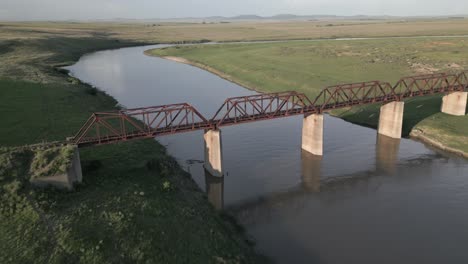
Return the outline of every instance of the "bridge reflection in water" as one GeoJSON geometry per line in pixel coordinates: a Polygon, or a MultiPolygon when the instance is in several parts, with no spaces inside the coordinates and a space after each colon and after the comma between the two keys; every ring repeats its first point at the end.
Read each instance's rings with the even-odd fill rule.
{"type": "MultiPolygon", "coordinates": [[[[317,193],[334,188],[338,185],[346,185],[354,182],[366,180],[376,174],[382,173],[386,175],[391,175],[396,173],[401,139],[396,139],[378,134],[376,138],[375,153],[375,171],[358,173],[348,177],[333,177],[322,179],[322,174],[327,172],[322,171],[323,156],[314,155],[303,149],[301,153],[301,179],[302,181],[300,185],[288,190],[280,192],[276,192],[266,196],[239,204],[232,205],[235,211],[239,211],[240,208],[247,208],[254,205],[259,201],[268,201],[292,198],[306,194],[317,193]]],[[[205,168],[205,181],[207,197],[209,201],[216,209],[220,210],[224,209],[224,177],[214,176],[205,168]]]]}

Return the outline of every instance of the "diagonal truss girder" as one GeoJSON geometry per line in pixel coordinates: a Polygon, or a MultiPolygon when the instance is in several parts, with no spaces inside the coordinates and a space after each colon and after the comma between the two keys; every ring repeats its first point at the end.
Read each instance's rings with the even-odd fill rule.
{"type": "Polygon", "coordinates": [[[457,74],[441,73],[413,76],[402,78],[393,86],[386,82],[375,81],[347,84],[343,84],[327,87],[312,101],[305,94],[293,91],[288,92],[270,93],[228,98],[211,119],[205,118],[199,111],[189,104],[185,103],[130,109],[110,112],[101,112],[93,113],[72,139],[72,143],[82,146],[105,144],[134,139],[151,138],[158,136],[204,129],[215,129],[219,127],[284,117],[295,115],[321,113],[329,110],[367,104],[398,101],[411,97],[468,90],[468,71],[457,74]]]}

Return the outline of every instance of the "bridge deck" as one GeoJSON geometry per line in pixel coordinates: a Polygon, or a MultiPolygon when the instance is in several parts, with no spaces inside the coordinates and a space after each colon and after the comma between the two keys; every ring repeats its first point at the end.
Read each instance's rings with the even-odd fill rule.
{"type": "Polygon", "coordinates": [[[345,108],[360,105],[398,101],[411,97],[417,97],[459,91],[466,91],[468,87],[468,71],[457,74],[442,73],[416,76],[402,78],[393,86],[385,82],[376,81],[338,85],[325,88],[312,102],[303,93],[289,92],[262,94],[240,97],[228,98],[211,119],[207,119],[192,106],[186,103],[132,109],[110,112],[94,113],[70,141],[80,147],[114,143],[121,141],[148,138],[165,135],[208,129],[216,129],[220,127],[298,115],[316,114],[335,109],[345,108]]]}

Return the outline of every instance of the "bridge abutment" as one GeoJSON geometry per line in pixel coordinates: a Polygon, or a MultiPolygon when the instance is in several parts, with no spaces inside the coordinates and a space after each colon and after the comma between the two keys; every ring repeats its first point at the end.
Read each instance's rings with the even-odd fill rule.
{"type": "Polygon", "coordinates": [[[443,97],[442,100],[441,112],[448,114],[457,116],[461,116],[465,115],[466,111],[468,92],[454,92],[449,94],[448,94],[443,97]]]}
{"type": "Polygon", "coordinates": [[[224,173],[222,167],[222,151],[221,130],[205,130],[204,137],[205,147],[204,151],[205,155],[205,169],[212,175],[218,177],[223,177],[224,173]]]}
{"type": "Polygon", "coordinates": [[[302,149],[314,155],[323,156],[323,121],[324,119],[323,114],[313,114],[308,116],[304,117],[303,121],[302,136],[302,149]]]}
{"type": "Polygon", "coordinates": [[[75,183],[82,183],[82,171],[80,157],[78,148],[76,147],[74,150],[73,156],[70,162],[70,166],[63,173],[52,175],[42,177],[31,180],[31,182],[34,186],[41,187],[47,187],[52,186],[60,189],[64,189],[73,190],[75,183]]]}
{"type": "Polygon", "coordinates": [[[378,129],[378,133],[389,137],[398,139],[401,138],[402,133],[402,129],[404,108],[404,102],[392,102],[382,106],[380,109],[380,113],[378,129]]]}

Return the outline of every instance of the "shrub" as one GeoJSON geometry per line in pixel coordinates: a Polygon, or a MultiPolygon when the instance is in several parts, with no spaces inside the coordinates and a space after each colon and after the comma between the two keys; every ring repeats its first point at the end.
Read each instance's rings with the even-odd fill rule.
{"type": "Polygon", "coordinates": [[[94,96],[97,95],[98,91],[98,89],[94,87],[89,87],[86,91],[86,93],[94,96]]]}
{"type": "Polygon", "coordinates": [[[163,185],[163,190],[166,191],[170,191],[172,189],[171,184],[170,182],[166,180],[166,181],[163,182],[162,187],[163,185]]]}

